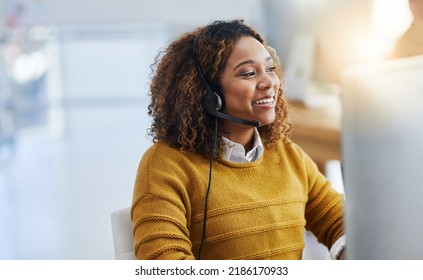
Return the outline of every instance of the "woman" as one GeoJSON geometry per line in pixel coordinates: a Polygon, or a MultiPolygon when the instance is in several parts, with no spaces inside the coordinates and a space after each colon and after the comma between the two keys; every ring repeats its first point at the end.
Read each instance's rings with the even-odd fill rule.
{"type": "Polygon", "coordinates": [[[273,49],[267,45],[259,34],[241,21],[217,21],[180,36],[157,58],[151,84],[151,102],[148,113],[154,118],[150,132],[155,142],[143,156],[139,166],[133,197],[132,214],[136,256],[140,259],[301,259],[304,246],[304,227],[313,232],[323,244],[330,248],[337,242],[336,248],[343,244],[343,197],[333,189],[308,156],[288,138],[291,125],[288,120],[287,107],[282,95],[279,59],[273,49]]]}

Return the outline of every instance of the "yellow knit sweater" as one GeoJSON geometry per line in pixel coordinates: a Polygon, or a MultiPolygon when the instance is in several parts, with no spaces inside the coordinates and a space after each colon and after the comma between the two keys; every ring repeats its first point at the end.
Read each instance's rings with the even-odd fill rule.
{"type": "MultiPolygon", "coordinates": [[[[330,248],[335,241],[344,234],[343,225],[343,196],[334,190],[309,157],[294,143],[280,140],[273,148],[265,149],[262,157],[253,163],[234,163],[222,160],[214,162],[212,182],[208,204],[206,237],[202,253],[202,259],[301,259],[304,246],[304,227],[313,232],[321,243],[330,248]]],[[[132,216],[134,238],[135,242],[134,248],[137,259],[195,259],[198,254],[202,232],[204,204],[209,172],[209,159],[200,155],[171,148],[167,144],[159,142],[153,145],[144,155],[139,166],[133,195],[132,216]]]]}

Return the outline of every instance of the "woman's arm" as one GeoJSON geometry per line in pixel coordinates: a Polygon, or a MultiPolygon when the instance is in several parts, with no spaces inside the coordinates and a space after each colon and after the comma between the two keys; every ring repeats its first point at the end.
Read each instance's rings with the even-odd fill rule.
{"type": "Polygon", "coordinates": [[[191,212],[190,201],[184,185],[186,180],[183,170],[181,171],[178,166],[174,166],[166,161],[167,156],[162,153],[156,152],[156,148],[152,148],[145,153],[139,165],[134,191],[131,215],[132,219],[134,239],[134,253],[138,259],[194,259],[188,226],[190,222],[191,212]]]}

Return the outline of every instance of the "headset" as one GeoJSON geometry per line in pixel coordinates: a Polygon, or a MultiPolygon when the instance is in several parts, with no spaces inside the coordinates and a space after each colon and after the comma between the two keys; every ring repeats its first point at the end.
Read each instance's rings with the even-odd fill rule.
{"type": "Polygon", "coordinates": [[[196,51],[196,39],[194,39],[192,50],[195,66],[199,77],[202,82],[205,89],[204,94],[202,98],[202,106],[206,113],[210,115],[215,117],[214,124],[214,143],[210,159],[209,174],[208,184],[204,203],[203,222],[202,234],[201,239],[198,256],[199,261],[201,258],[201,254],[204,243],[205,238],[207,217],[208,201],[210,190],[212,178],[212,169],[213,161],[215,154],[217,143],[217,135],[218,123],[217,119],[219,118],[242,124],[255,127],[259,127],[261,123],[257,121],[244,119],[221,112],[224,107],[224,99],[222,94],[214,92],[204,76],[197,58],[196,51]]]}

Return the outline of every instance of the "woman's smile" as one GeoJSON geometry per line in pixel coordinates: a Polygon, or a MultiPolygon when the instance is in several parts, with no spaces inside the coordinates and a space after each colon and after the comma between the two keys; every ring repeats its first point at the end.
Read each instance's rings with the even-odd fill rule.
{"type": "Polygon", "coordinates": [[[252,106],[255,107],[262,108],[266,108],[271,109],[275,107],[276,101],[273,95],[269,97],[265,97],[261,99],[254,100],[252,103],[252,106]]]}

